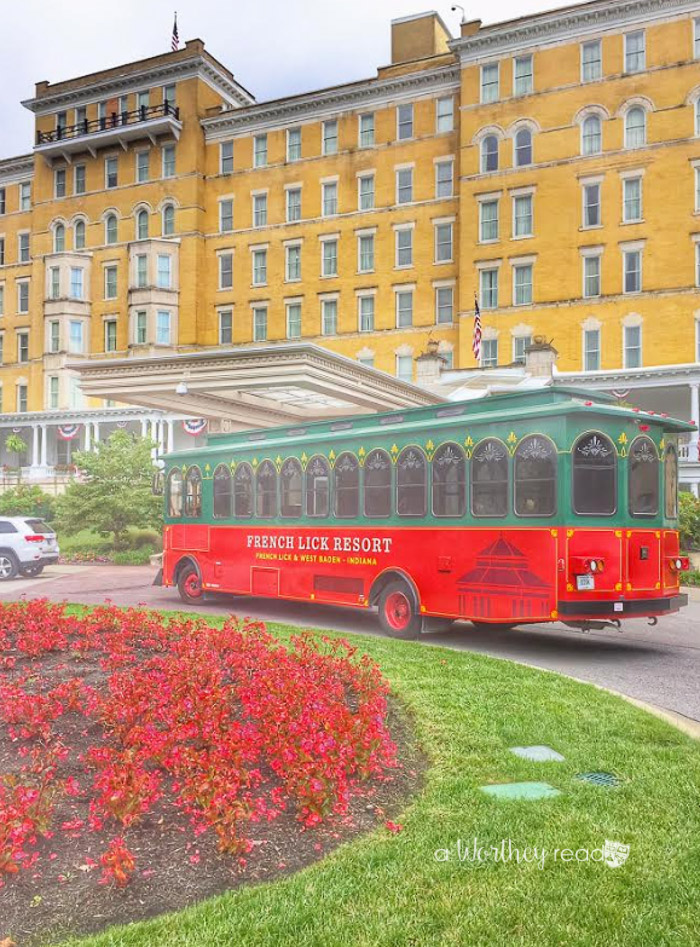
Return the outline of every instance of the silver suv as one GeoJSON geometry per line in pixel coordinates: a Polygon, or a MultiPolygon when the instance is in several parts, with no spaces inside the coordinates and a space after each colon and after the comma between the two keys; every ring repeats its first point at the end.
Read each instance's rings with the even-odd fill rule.
{"type": "Polygon", "coordinates": [[[54,530],[39,518],[23,517],[0,517],[0,581],[6,581],[19,575],[26,576],[38,576],[46,564],[58,562],[59,550],[54,530]]]}

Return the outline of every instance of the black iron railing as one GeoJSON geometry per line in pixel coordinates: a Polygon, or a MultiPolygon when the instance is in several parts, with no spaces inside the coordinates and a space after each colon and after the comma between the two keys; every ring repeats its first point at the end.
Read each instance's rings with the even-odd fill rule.
{"type": "Polygon", "coordinates": [[[166,101],[161,104],[153,106],[142,106],[133,111],[112,112],[107,115],[91,120],[86,119],[73,125],[57,126],[54,130],[46,132],[37,131],[37,145],[52,143],[73,139],[111,129],[128,126],[166,116],[179,120],[179,108],[166,101]]]}

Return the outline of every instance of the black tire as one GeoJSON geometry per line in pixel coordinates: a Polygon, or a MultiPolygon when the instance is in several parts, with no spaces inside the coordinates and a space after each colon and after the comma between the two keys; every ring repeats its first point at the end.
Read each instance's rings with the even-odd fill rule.
{"type": "Polygon", "coordinates": [[[471,620],[471,624],[477,629],[481,631],[508,631],[518,626],[517,623],[508,623],[496,622],[492,623],[479,621],[475,620],[471,620]]]}
{"type": "Polygon", "coordinates": [[[177,584],[180,597],[183,602],[189,605],[198,605],[202,603],[204,599],[204,594],[199,573],[193,565],[187,563],[179,572],[177,584]]]}
{"type": "Polygon", "coordinates": [[[25,577],[37,577],[43,572],[44,566],[43,564],[39,565],[27,566],[21,568],[20,571],[21,575],[25,577]]]}
{"type": "Polygon", "coordinates": [[[388,584],[379,597],[379,616],[382,629],[388,636],[403,640],[414,640],[420,635],[423,625],[423,618],[417,610],[413,592],[409,585],[400,580],[388,584]]]}
{"type": "Polygon", "coordinates": [[[19,563],[15,554],[10,550],[0,552],[0,581],[7,581],[15,578],[19,571],[19,563]]]}

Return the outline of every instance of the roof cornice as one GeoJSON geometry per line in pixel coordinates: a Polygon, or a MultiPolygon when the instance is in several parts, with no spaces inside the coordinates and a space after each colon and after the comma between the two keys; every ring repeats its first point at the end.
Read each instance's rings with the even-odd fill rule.
{"type": "Polygon", "coordinates": [[[214,140],[226,134],[270,128],[340,111],[353,109],[391,100],[401,100],[423,95],[430,95],[446,88],[458,88],[460,79],[459,68],[456,63],[436,69],[421,71],[384,79],[374,78],[360,82],[253,105],[244,109],[229,111],[201,121],[207,140],[214,140]]]}
{"type": "Polygon", "coordinates": [[[471,36],[459,37],[449,43],[451,50],[458,54],[462,65],[500,56],[528,47],[554,45],[577,37],[625,28],[661,19],[667,19],[691,13],[700,14],[699,0],[595,0],[577,7],[571,7],[484,27],[471,36]]]}
{"type": "Polygon", "coordinates": [[[33,175],[34,167],[34,156],[29,154],[0,160],[0,183],[2,184],[15,182],[19,180],[25,180],[33,175]]]}

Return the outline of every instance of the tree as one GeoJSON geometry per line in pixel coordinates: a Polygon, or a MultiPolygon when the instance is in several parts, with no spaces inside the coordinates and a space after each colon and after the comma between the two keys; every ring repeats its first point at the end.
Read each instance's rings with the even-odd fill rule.
{"type": "Polygon", "coordinates": [[[21,479],[21,464],[20,459],[21,455],[25,453],[27,449],[27,445],[20,435],[13,432],[8,435],[5,440],[5,446],[8,452],[17,454],[17,464],[18,478],[21,479]]]}
{"type": "Polygon", "coordinates": [[[117,430],[108,439],[96,444],[93,451],[76,453],[73,460],[80,477],[68,486],[64,495],[59,500],[59,525],[71,534],[86,528],[92,529],[103,535],[112,534],[115,548],[124,548],[127,529],[131,526],[160,528],[162,516],[162,499],[153,495],[152,480],[155,470],[150,452],[155,445],[151,440],[136,437],[125,431],[117,430]]]}
{"type": "Polygon", "coordinates": [[[46,493],[37,485],[19,484],[15,487],[7,490],[0,495],[0,516],[27,516],[36,517],[49,522],[55,514],[56,498],[46,493]]]}
{"type": "Polygon", "coordinates": [[[679,497],[679,527],[681,548],[688,551],[700,548],[700,500],[688,492],[680,492],[679,497]]]}

